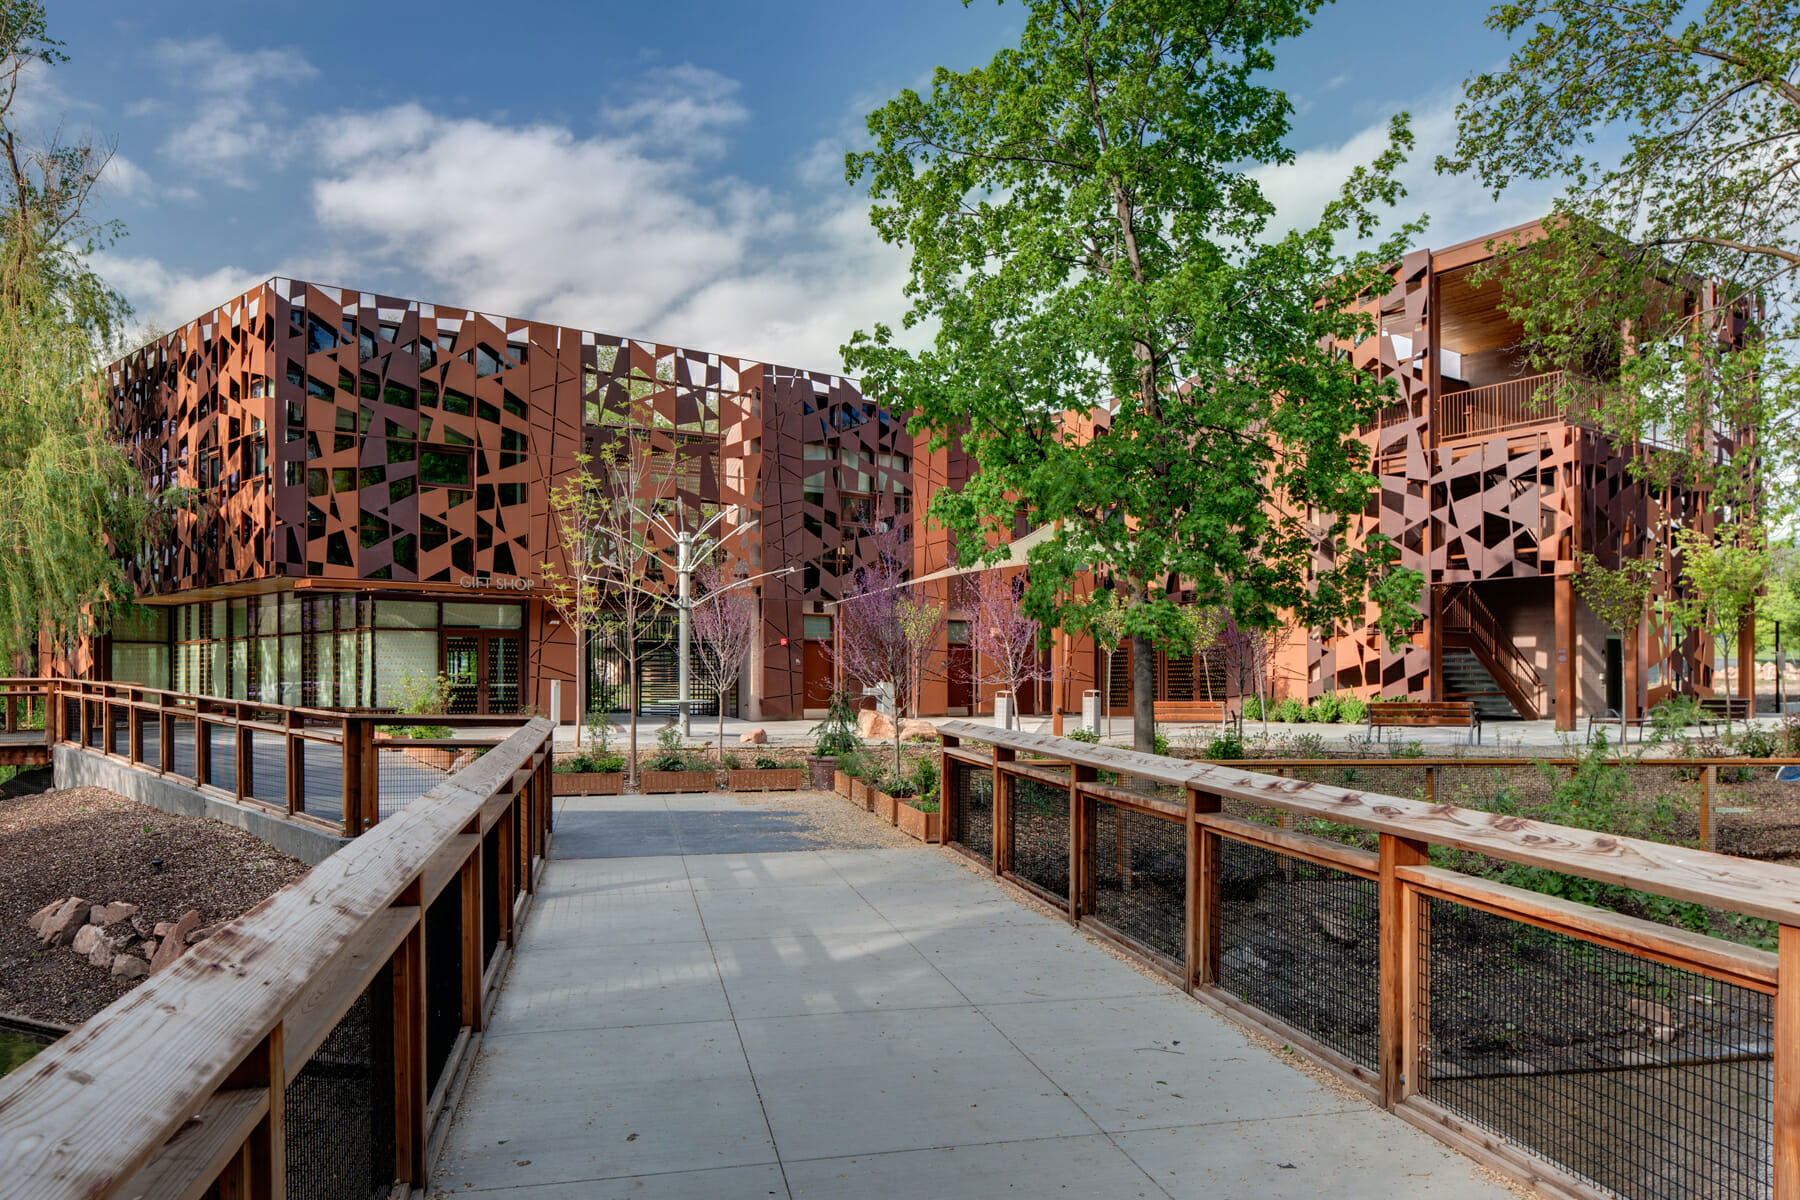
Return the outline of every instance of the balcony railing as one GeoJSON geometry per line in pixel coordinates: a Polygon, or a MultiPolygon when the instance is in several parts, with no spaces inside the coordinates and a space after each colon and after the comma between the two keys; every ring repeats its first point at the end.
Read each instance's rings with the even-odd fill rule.
{"type": "Polygon", "coordinates": [[[1560,412],[1546,403],[1544,394],[1559,387],[1565,374],[1559,371],[1520,378],[1440,396],[1438,402],[1438,437],[1445,440],[1488,434],[1542,423],[1560,417],[1560,412]]]}

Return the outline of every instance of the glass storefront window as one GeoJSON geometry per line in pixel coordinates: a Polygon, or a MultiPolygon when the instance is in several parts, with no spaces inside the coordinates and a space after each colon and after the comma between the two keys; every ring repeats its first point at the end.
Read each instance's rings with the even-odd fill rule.
{"type": "Polygon", "coordinates": [[[438,626],[438,604],[434,601],[427,602],[387,600],[383,599],[375,602],[375,627],[380,628],[423,630],[435,630],[438,626]]]}
{"type": "Polygon", "coordinates": [[[373,704],[378,707],[401,707],[408,689],[428,690],[438,673],[439,639],[436,630],[424,631],[377,629],[373,635],[373,654],[375,675],[373,704]]]}
{"type": "Polygon", "coordinates": [[[249,646],[245,640],[240,639],[229,642],[231,667],[229,696],[236,699],[248,699],[247,683],[248,652],[249,646]]]}
{"type": "Polygon", "coordinates": [[[518,629],[523,627],[523,609],[516,604],[482,604],[445,602],[443,606],[442,624],[446,627],[456,627],[502,629],[518,629]]]}
{"type": "MultiPolygon", "coordinates": [[[[298,634],[301,630],[301,599],[291,593],[280,596],[279,609],[279,629],[282,634],[298,634]]],[[[294,677],[298,678],[297,667],[294,677]]]]}
{"type": "MultiPolygon", "coordinates": [[[[279,638],[279,667],[280,689],[279,703],[290,706],[297,706],[303,703],[301,638],[295,635],[287,635],[279,638]]],[[[298,610],[296,605],[295,612],[297,618],[298,610]]]]}

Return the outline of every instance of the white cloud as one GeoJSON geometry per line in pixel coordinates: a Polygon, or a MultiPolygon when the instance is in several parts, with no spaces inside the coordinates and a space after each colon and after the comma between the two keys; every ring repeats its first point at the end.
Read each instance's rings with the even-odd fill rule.
{"type": "MultiPolygon", "coordinates": [[[[271,270],[259,272],[228,265],[200,275],[170,268],[154,258],[125,256],[112,252],[100,252],[92,256],[92,264],[100,276],[129,299],[134,307],[133,320],[138,331],[166,332],[178,327],[247,290],[279,271],[271,270]]],[[[142,339],[128,336],[127,341],[133,344],[142,339]]]]}
{"type": "Polygon", "coordinates": [[[737,81],[713,71],[687,63],[673,67],[654,69],[633,84],[629,100],[620,105],[603,105],[600,116],[603,124],[654,154],[676,149],[694,153],[716,153],[723,148],[723,132],[747,120],[749,113],[735,98],[740,86],[737,81]]]}
{"type": "Polygon", "coordinates": [[[176,89],[191,93],[192,107],[165,139],[160,152],[183,168],[240,187],[254,187],[261,175],[283,164],[303,136],[288,123],[286,109],[279,99],[284,85],[300,84],[317,77],[318,71],[297,49],[234,51],[218,36],[210,36],[185,42],[163,39],[153,48],[151,58],[162,67],[176,89]]]}
{"type": "MultiPolygon", "coordinates": [[[[1439,175],[1433,168],[1437,156],[1455,148],[1455,93],[1427,96],[1411,108],[1415,146],[1399,174],[1408,194],[1398,203],[1394,224],[1423,212],[1431,218],[1422,244],[1445,247],[1531,220],[1546,213],[1556,189],[1553,185],[1520,183],[1496,201],[1476,181],[1463,177],[1439,175]]],[[[1384,117],[1337,144],[1309,147],[1299,152],[1291,164],[1259,167],[1251,172],[1278,210],[1274,225],[1279,231],[1315,221],[1355,167],[1368,165],[1388,144],[1388,122],[1384,117]]]]}
{"type": "Polygon", "coordinates": [[[710,169],[715,130],[728,119],[729,89],[712,87],[703,111],[672,111],[637,99],[608,111],[603,131],[585,138],[560,125],[507,125],[488,120],[438,117],[414,105],[340,119],[328,155],[329,173],[313,182],[314,213],[332,238],[338,260],[398,280],[415,280],[420,294],[440,301],[822,369],[838,366],[837,348],[856,325],[897,316],[905,262],[868,229],[865,204],[840,185],[819,196],[786,197],[710,169]]]}
{"type": "Polygon", "coordinates": [[[112,196],[123,199],[148,200],[153,193],[154,183],[149,174],[127,157],[115,152],[108,161],[100,176],[100,187],[112,196]]]}

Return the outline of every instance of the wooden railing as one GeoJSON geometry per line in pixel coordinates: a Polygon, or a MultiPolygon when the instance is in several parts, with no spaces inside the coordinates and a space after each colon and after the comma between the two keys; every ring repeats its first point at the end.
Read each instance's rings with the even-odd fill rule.
{"type": "Polygon", "coordinates": [[[1560,411],[1546,407],[1539,397],[1541,393],[1560,385],[1564,372],[1549,372],[1438,396],[1437,436],[1443,440],[1482,435],[1543,423],[1560,418],[1560,411]]]}
{"type": "Polygon", "coordinates": [[[1235,765],[1201,764],[960,722],[941,724],[944,842],[1149,965],[1204,1002],[1267,1030],[1412,1124],[1550,1194],[1569,1196],[1764,1196],[1800,1200],[1800,880],[1790,867],[1266,774],[1235,765]],[[1778,955],[1496,882],[1476,866],[1531,868],[1775,923],[1778,955]]]}
{"type": "Polygon", "coordinates": [[[0,678],[0,723],[0,730],[7,734],[28,733],[45,731],[45,716],[52,680],[25,677],[20,678],[0,678]]]}
{"type": "MultiPolygon", "coordinates": [[[[1503,695],[1525,720],[1537,720],[1542,710],[1543,680],[1533,664],[1519,650],[1494,615],[1467,584],[1449,588],[1442,609],[1442,631],[1447,646],[1457,645],[1460,638],[1488,671],[1503,695]]],[[[1445,692],[1442,699],[1469,698],[1445,692]]]]}
{"type": "Polygon", "coordinates": [[[472,766],[459,771],[183,956],[0,1082],[0,1197],[39,1200],[69,1198],[388,1194],[392,1182],[425,1188],[429,1146],[446,1121],[544,858],[551,824],[550,721],[527,723],[472,766]]]}
{"type": "Polygon", "coordinates": [[[352,838],[436,785],[462,757],[489,749],[526,719],[515,715],[490,716],[374,714],[294,707],[181,693],[110,682],[52,680],[48,740],[76,745],[235,801],[261,805],[352,838]],[[497,732],[500,736],[439,739],[394,738],[386,732],[423,725],[497,732]]]}

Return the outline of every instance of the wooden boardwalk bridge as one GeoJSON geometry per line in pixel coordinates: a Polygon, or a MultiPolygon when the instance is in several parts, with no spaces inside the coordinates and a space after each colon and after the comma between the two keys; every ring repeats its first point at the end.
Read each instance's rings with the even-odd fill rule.
{"type": "Polygon", "coordinates": [[[100,684],[53,684],[46,699],[47,743],[353,837],[310,872],[0,1082],[0,1197],[373,1196],[443,1190],[572,1195],[978,1195],[1063,1181],[1094,1195],[1499,1195],[1445,1145],[1555,1196],[1800,1198],[1800,885],[1791,869],[1690,849],[963,723],[943,726],[944,851],[632,850],[633,806],[722,805],[712,798],[555,801],[547,720],[500,729],[471,763],[465,738],[441,761],[383,741],[383,716],[288,710],[100,684]],[[1506,865],[1575,877],[1772,923],[1777,954],[1504,885],[1491,877],[1506,865]],[[1221,1017],[1265,1032],[1340,1081],[1325,1090],[1220,1024],[1221,1017]],[[552,826],[580,856],[552,853],[552,826]]]}

